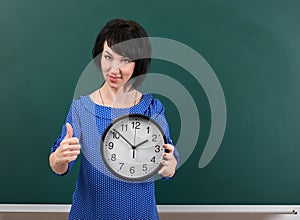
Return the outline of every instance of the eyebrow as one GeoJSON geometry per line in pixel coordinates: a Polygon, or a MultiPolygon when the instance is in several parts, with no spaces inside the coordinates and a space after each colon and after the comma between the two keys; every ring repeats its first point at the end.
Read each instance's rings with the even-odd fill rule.
{"type": "Polygon", "coordinates": [[[110,52],[106,51],[103,52],[105,52],[111,56],[113,56],[110,52]]]}
{"type": "MultiPolygon", "coordinates": [[[[105,52],[109,55],[113,57],[113,55],[109,52],[106,50],[107,51],[103,51],[105,52]]],[[[122,59],[124,59],[128,58],[129,60],[129,57],[127,56],[122,56],[121,55],[122,59]]]]}

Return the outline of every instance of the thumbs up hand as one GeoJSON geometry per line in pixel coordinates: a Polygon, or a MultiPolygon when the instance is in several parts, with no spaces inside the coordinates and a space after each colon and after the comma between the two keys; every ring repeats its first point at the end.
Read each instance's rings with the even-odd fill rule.
{"type": "Polygon", "coordinates": [[[80,154],[80,150],[79,139],[75,137],[73,137],[73,130],[72,126],[68,123],[66,123],[66,128],[67,130],[65,138],[62,141],[58,149],[57,150],[57,158],[58,160],[63,162],[68,163],[76,159],[79,154],[80,154]]]}
{"type": "Polygon", "coordinates": [[[65,136],[57,150],[50,155],[50,165],[53,171],[59,174],[62,174],[66,172],[68,168],[68,163],[76,159],[79,154],[80,154],[80,150],[79,139],[75,137],[73,137],[73,130],[72,126],[68,123],[66,123],[66,127],[67,131],[65,136]]]}

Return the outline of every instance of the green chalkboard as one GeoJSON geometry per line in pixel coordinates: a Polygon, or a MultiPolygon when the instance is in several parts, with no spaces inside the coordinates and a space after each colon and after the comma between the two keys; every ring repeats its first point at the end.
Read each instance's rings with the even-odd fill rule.
{"type": "MultiPolygon", "coordinates": [[[[188,70],[169,61],[154,58],[149,74],[158,73],[176,80],[193,98],[198,114],[194,121],[200,120],[200,127],[193,150],[185,162],[181,165],[173,181],[156,181],[157,204],[193,204],[197,205],[224,204],[300,204],[300,198],[300,125],[300,100],[299,96],[300,74],[300,25],[299,0],[262,0],[242,1],[237,0],[161,1],[105,1],[75,1],[1,0],[0,5],[0,113],[1,119],[0,142],[0,167],[1,171],[0,186],[0,204],[60,204],[71,203],[79,162],[71,173],[64,177],[58,177],[53,174],[48,165],[48,157],[51,146],[59,134],[69,108],[78,81],[82,73],[91,60],[91,52],[96,35],[106,22],[113,18],[123,18],[136,20],[144,26],[150,36],[174,40],[191,48],[203,57],[212,69],[222,89],[226,103],[226,123],[224,136],[216,154],[206,166],[199,168],[199,162],[209,138],[213,122],[212,105],[205,88],[188,70]]],[[[171,98],[161,93],[154,94],[165,104],[172,137],[175,143],[179,141],[182,130],[181,112],[171,98]]],[[[183,52],[179,55],[186,64],[190,62],[192,58],[183,52]]],[[[183,143],[177,148],[182,152],[189,148],[183,143]]],[[[182,94],[178,92],[177,97],[182,98],[182,94]]]]}

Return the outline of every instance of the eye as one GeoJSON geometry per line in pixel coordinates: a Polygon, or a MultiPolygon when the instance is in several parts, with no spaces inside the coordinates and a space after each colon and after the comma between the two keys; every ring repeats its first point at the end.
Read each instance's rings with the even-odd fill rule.
{"type": "Polygon", "coordinates": [[[104,59],[107,60],[111,60],[113,58],[111,56],[107,55],[103,55],[104,59]]]}
{"type": "Polygon", "coordinates": [[[128,58],[125,58],[121,60],[123,61],[121,62],[128,63],[132,62],[133,61],[128,58]]]}

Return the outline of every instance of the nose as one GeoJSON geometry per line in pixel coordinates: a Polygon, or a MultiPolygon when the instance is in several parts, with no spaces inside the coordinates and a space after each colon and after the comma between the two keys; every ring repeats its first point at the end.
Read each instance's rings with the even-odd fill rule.
{"type": "Polygon", "coordinates": [[[112,63],[111,67],[111,71],[109,71],[113,74],[116,74],[121,73],[121,68],[123,64],[121,62],[117,61],[116,61],[112,63]]]}

